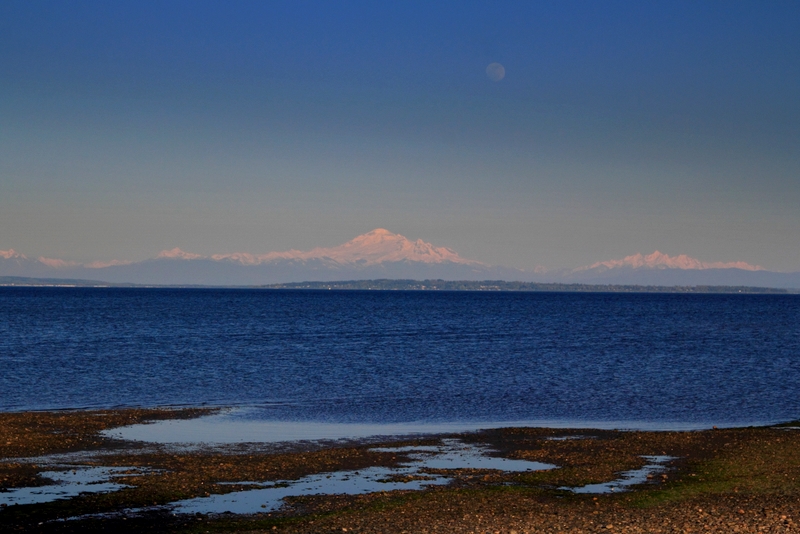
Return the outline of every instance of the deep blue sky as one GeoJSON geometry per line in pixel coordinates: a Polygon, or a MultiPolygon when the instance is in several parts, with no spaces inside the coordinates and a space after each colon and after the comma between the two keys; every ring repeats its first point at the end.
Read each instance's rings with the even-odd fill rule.
{"type": "Polygon", "coordinates": [[[465,257],[522,268],[574,266],[639,252],[685,253],[709,261],[743,260],[777,270],[800,269],[800,2],[400,2],[393,5],[382,2],[43,2],[10,0],[0,4],[0,249],[14,248],[27,254],[76,259],[141,259],[175,246],[197,253],[252,252],[335,245],[378,226],[453,248],[465,257]],[[492,61],[505,65],[506,78],[494,83],[484,72],[492,61]]]}

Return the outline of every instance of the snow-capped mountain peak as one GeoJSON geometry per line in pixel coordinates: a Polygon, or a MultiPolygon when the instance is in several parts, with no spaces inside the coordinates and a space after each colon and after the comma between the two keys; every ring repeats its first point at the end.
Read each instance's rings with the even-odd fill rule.
{"type": "Polygon", "coordinates": [[[203,255],[186,252],[177,247],[170,250],[163,250],[157,255],[157,259],[181,259],[188,260],[199,259],[203,258],[203,255]]]}
{"type": "Polygon", "coordinates": [[[647,269],[671,269],[694,270],[719,269],[738,269],[750,271],[758,271],[764,269],[757,265],[752,265],[742,261],[734,262],[705,262],[683,254],[676,256],[670,256],[656,250],[652,254],[646,255],[639,253],[621,259],[604,261],[575,269],[573,272],[578,272],[592,270],[606,270],[620,268],[647,269]]]}
{"type": "Polygon", "coordinates": [[[437,247],[420,239],[412,241],[401,235],[393,233],[383,228],[379,228],[358,236],[344,244],[332,247],[319,247],[306,251],[292,250],[258,255],[246,253],[218,254],[210,257],[215,260],[227,260],[248,265],[255,265],[280,260],[294,260],[298,261],[323,260],[344,265],[353,264],[368,266],[390,262],[411,261],[431,264],[448,262],[467,265],[482,265],[480,262],[464,259],[451,249],[444,247],[437,247]]]}
{"type": "Polygon", "coordinates": [[[14,249],[10,249],[6,250],[0,250],[0,257],[7,259],[22,259],[26,260],[28,259],[25,255],[15,251],[14,249]]]}

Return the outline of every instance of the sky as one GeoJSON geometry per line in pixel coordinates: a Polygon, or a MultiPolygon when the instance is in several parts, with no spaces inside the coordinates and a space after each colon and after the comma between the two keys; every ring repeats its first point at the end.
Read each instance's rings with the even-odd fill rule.
{"type": "Polygon", "coordinates": [[[661,1],[453,2],[71,1],[8,0],[0,3],[0,249],[80,261],[145,259],[173,246],[202,255],[332,247],[377,227],[452,248],[465,258],[523,269],[573,267],[641,252],[683,253],[707,261],[745,261],[778,271],[800,270],[800,1],[661,1]]]}

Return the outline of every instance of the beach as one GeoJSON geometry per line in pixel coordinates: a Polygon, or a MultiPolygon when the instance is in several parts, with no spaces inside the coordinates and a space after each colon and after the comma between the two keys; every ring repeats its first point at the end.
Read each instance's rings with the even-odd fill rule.
{"type": "Polygon", "coordinates": [[[800,501],[800,432],[790,423],[779,426],[657,432],[551,428],[503,428],[453,434],[394,438],[382,444],[367,440],[180,446],[118,440],[101,431],[138,423],[209,416],[217,410],[208,408],[173,409],[169,408],[0,413],[0,528],[5,531],[48,532],[233,532],[712,532],[798,532],[800,501]],[[405,474],[384,476],[385,491],[292,495],[290,490],[275,506],[245,513],[186,513],[187,507],[209,502],[216,496],[236,496],[237,492],[273,490],[307,479],[324,480],[347,473],[343,480],[374,470],[392,471],[405,474]],[[112,489],[28,504],[12,501],[25,488],[51,489],[60,472],[74,476],[102,471],[108,480],[85,483],[81,492],[105,482],[112,489]],[[483,469],[481,462],[470,467],[408,469],[416,458],[444,458],[445,445],[466,455],[478,451],[489,460],[551,467],[528,470],[483,469]],[[656,457],[660,463],[637,483],[626,486],[625,475],[647,467],[656,457]],[[401,489],[410,482],[418,489],[401,489]]]}

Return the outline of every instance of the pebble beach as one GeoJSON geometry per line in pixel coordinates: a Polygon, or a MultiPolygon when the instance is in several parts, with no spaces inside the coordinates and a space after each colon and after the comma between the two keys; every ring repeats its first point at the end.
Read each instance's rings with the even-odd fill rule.
{"type": "Polygon", "coordinates": [[[108,437],[101,431],[130,424],[205,416],[216,410],[204,409],[138,409],[0,413],[0,527],[3,531],[38,532],[410,532],[518,533],[529,532],[800,532],[800,432],[790,423],[779,426],[662,432],[532,428],[504,428],[457,434],[402,437],[383,443],[359,441],[311,442],[180,447],[125,441],[108,437]],[[307,477],[403,468],[413,460],[415,450],[435,450],[444,443],[461,443],[465,449],[479,447],[493,458],[555,466],[551,469],[508,471],[471,466],[453,469],[423,468],[403,476],[419,480],[414,490],[386,484],[387,491],[286,496],[276,507],[250,513],[180,513],[175,503],[245,491],[268,484],[283,486],[307,477]],[[78,491],[75,495],[38,502],[15,502],[15,496],[55,487],[60,473],[78,473],[104,469],[113,491],[78,491]],[[654,454],[668,459],[661,470],[630,486],[614,485],[625,474],[642,468],[654,454]],[[605,491],[581,493],[575,489],[599,484],[605,491]],[[441,480],[438,484],[425,485],[425,480],[441,480]]]}

